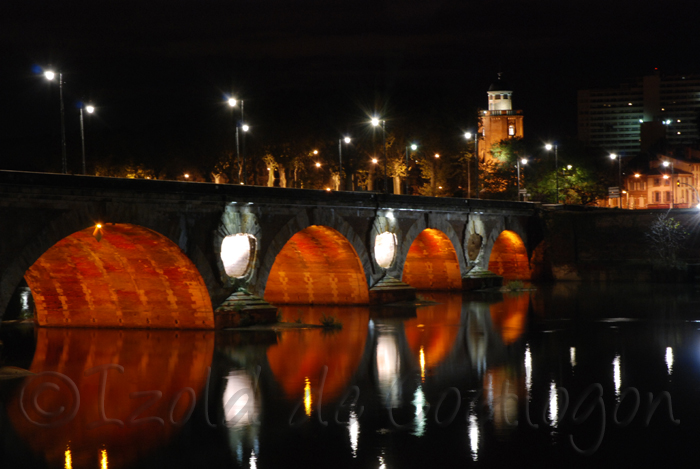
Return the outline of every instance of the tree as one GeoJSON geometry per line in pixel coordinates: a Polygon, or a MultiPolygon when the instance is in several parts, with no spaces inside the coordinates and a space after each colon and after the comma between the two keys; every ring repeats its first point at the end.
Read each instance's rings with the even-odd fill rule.
{"type": "Polygon", "coordinates": [[[651,251],[657,254],[659,262],[662,266],[671,269],[679,267],[677,255],[684,242],[690,234],[684,230],[683,226],[666,212],[665,214],[659,215],[655,221],[651,224],[649,229],[645,234],[651,251]]]}

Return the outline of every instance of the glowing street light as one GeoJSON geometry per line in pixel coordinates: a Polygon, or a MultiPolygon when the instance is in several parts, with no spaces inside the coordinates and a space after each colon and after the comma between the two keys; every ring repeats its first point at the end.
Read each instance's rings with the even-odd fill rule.
{"type": "MultiPolygon", "coordinates": [[[[245,142],[245,136],[242,137],[242,151],[241,153],[239,142],[240,141],[239,134],[239,128],[246,132],[249,130],[249,125],[243,124],[244,120],[244,100],[240,100],[240,121],[235,123],[236,134],[235,135],[237,160],[241,169],[241,173],[239,173],[239,184],[245,184],[246,180],[245,142]]],[[[227,100],[228,105],[232,108],[236,107],[238,104],[238,100],[230,96],[227,100]]]]}
{"type": "MultiPolygon", "coordinates": [[[[405,179],[404,186],[405,186],[404,191],[405,194],[408,194],[408,169],[409,147],[407,144],[405,154],[405,162],[406,170],[407,174],[405,179]]],[[[414,143],[410,145],[411,152],[415,152],[418,148],[417,144],[414,143]]]]}
{"type": "MultiPolygon", "coordinates": [[[[673,184],[674,169],[673,162],[665,161],[662,163],[664,167],[671,167],[671,199],[670,208],[674,208],[675,191],[675,187],[673,184]]],[[[664,179],[668,179],[668,175],[664,175],[664,179]]]]}
{"type": "Polygon", "coordinates": [[[520,179],[520,168],[521,164],[525,166],[528,162],[527,158],[517,159],[517,188],[518,192],[517,197],[517,201],[520,201],[521,188],[520,179]]]}
{"type": "Polygon", "coordinates": [[[384,156],[383,154],[384,162],[384,192],[388,194],[388,183],[387,176],[388,178],[387,169],[387,144],[386,137],[385,120],[381,119],[381,120],[377,117],[371,117],[371,123],[373,127],[377,127],[381,124],[384,142],[384,156]]]}
{"type": "Polygon", "coordinates": [[[350,144],[351,140],[352,139],[348,136],[343,137],[345,138],[339,139],[338,144],[339,153],[338,176],[338,190],[342,189],[343,172],[342,159],[342,143],[344,140],[345,144],[350,144]]]}
{"type": "Polygon", "coordinates": [[[552,145],[548,143],[544,146],[547,151],[554,149],[555,161],[555,179],[556,191],[556,195],[555,199],[557,204],[559,203],[559,195],[558,172],[558,148],[557,144],[552,145]]]}
{"type": "Polygon", "coordinates": [[[439,160],[440,156],[437,152],[434,156],[432,167],[431,187],[432,197],[436,197],[437,193],[436,189],[437,181],[437,161],[439,160]]]}
{"type": "MultiPolygon", "coordinates": [[[[65,125],[65,115],[63,93],[63,83],[62,74],[59,70],[58,74],[61,120],[62,163],[62,173],[67,175],[67,163],[66,148],[65,125]]],[[[46,79],[50,81],[53,81],[57,74],[50,70],[46,70],[43,74],[46,79]]]]}
{"type": "MultiPolygon", "coordinates": [[[[464,136],[466,140],[470,140],[474,137],[474,147],[475,169],[475,184],[476,192],[475,197],[479,199],[479,167],[478,144],[478,132],[473,134],[470,132],[465,132],[464,136]]],[[[470,168],[468,164],[468,197],[471,196],[471,183],[470,168]]]]}
{"type": "Polygon", "coordinates": [[[91,105],[82,105],[81,103],[80,110],[80,126],[81,132],[82,154],[82,174],[86,176],[86,160],[85,143],[84,124],[83,109],[89,114],[94,113],[95,107],[91,105]]]}

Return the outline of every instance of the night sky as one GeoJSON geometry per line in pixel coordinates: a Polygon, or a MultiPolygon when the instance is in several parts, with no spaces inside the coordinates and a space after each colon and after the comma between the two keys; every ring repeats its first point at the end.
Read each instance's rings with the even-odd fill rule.
{"type": "Polygon", "coordinates": [[[37,66],[59,68],[64,72],[69,170],[79,172],[80,139],[77,101],[92,101],[99,110],[85,122],[88,153],[94,158],[114,157],[139,159],[158,154],[193,158],[222,149],[234,116],[223,100],[229,93],[245,100],[246,120],[251,124],[251,146],[291,135],[330,141],[345,133],[357,134],[364,131],[368,115],[379,111],[387,120],[387,128],[433,129],[445,139],[458,139],[463,131],[475,128],[477,107],[487,107],[486,90],[499,71],[514,89],[514,107],[525,110],[525,136],[546,139],[576,137],[576,90],[615,83],[660,69],[662,73],[697,73],[700,36],[697,29],[698,7],[692,2],[506,0],[502,1],[304,1],[259,0],[255,1],[62,1],[4,0],[0,4],[0,169],[53,170],[60,169],[60,118],[57,87],[35,73],[37,66]]]}

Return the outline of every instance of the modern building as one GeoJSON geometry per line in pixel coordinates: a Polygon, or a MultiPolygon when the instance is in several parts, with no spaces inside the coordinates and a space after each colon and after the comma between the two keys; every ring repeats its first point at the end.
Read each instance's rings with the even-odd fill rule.
{"type": "Polygon", "coordinates": [[[488,100],[488,110],[480,110],[479,121],[479,130],[483,138],[479,145],[479,160],[484,161],[492,157],[490,151],[493,145],[509,138],[524,137],[523,114],[522,110],[513,110],[512,98],[513,90],[508,84],[501,80],[501,74],[499,73],[498,80],[490,86],[487,92],[488,100]]]}
{"type": "Polygon", "coordinates": [[[582,90],[578,91],[578,138],[588,145],[602,147],[610,152],[634,154],[647,149],[662,138],[666,138],[668,143],[674,145],[695,143],[699,136],[696,120],[700,111],[700,75],[684,75],[664,76],[656,74],[638,78],[614,88],[582,90]]]}

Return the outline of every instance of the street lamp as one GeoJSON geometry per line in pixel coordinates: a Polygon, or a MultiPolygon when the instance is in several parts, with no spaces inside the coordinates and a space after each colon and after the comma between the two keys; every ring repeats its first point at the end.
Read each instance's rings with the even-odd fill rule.
{"type": "Polygon", "coordinates": [[[432,196],[436,198],[437,172],[437,161],[439,160],[440,156],[437,152],[434,156],[432,168],[432,173],[431,186],[432,196]]]}
{"type": "MultiPolygon", "coordinates": [[[[242,132],[246,132],[250,129],[247,125],[243,124],[244,120],[244,100],[240,100],[240,121],[235,123],[236,135],[235,134],[237,160],[241,169],[239,173],[239,184],[245,184],[246,180],[245,148],[245,139],[243,135],[242,142],[243,150],[242,154],[243,158],[241,162],[241,154],[239,142],[239,127],[244,131],[242,132]],[[242,181],[241,178],[241,174],[242,172],[242,181]]],[[[227,101],[228,105],[232,108],[237,106],[238,102],[235,98],[229,97],[227,101]]]]}
{"type": "MultiPolygon", "coordinates": [[[[409,147],[407,144],[405,152],[405,157],[406,177],[404,183],[404,194],[408,195],[408,170],[409,166],[408,162],[409,154],[409,147]]],[[[411,152],[415,152],[418,147],[415,143],[410,145],[411,152]]]]}
{"type": "MultiPolygon", "coordinates": [[[[474,139],[474,146],[475,168],[475,186],[476,192],[475,197],[479,199],[479,167],[478,144],[478,132],[472,134],[471,132],[466,132],[464,135],[465,139],[470,140],[473,134],[474,139]]],[[[471,180],[469,172],[469,165],[468,167],[468,195],[471,196],[471,180]]]]}
{"type": "MultiPolygon", "coordinates": [[[[60,102],[61,120],[61,131],[62,153],[62,173],[67,175],[67,163],[66,148],[65,125],[65,115],[63,93],[63,85],[62,72],[58,71],[59,91],[60,102]]],[[[47,69],[44,73],[45,78],[50,81],[53,81],[56,76],[55,72],[48,70],[47,69]]]]}
{"type": "Polygon", "coordinates": [[[661,164],[665,167],[671,166],[671,179],[670,183],[671,187],[671,195],[670,208],[674,208],[675,191],[675,187],[673,183],[674,169],[673,162],[665,161],[661,164]]]}
{"type": "Polygon", "coordinates": [[[341,190],[342,186],[342,182],[343,178],[342,177],[343,173],[342,158],[342,144],[343,140],[346,144],[350,144],[351,138],[347,136],[338,141],[339,156],[338,175],[338,190],[341,190]]]}
{"type": "Polygon", "coordinates": [[[517,159],[517,187],[518,191],[517,200],[520,201],[520,172],[520,165],[526,165],[528,162],[527,158],[517,159]]]}
{"type": "Polygon", "coordinates": [[[377,118],[378,117],[371,117],[371,123],[373,127],[377,127],[381,124],[384,142],[383,141],[384,147],[384,192],[388,193],[387,168],[387,146],[385,124],[385,120],[377,118]]]}
{"type": "Polygon", "coordinates": [[[86,176],[86,160],[85,143],[84,124],[83,109],[89,114],[94,113],[95,107],[91,105],[84,106],[81,102],[80,111],[80,126],[81,132],[82,154],[82,174],[86,176]]]}
{"type": "Polygon", "coordinates": [[[559,195],[558,172],[558,148],[557,144],[551,145],[553,144],[546,144],[544,148],[548,151],[554,149],[555,161],[555,174],[556,196],[556,203],[559,204],[559,195]]]}

